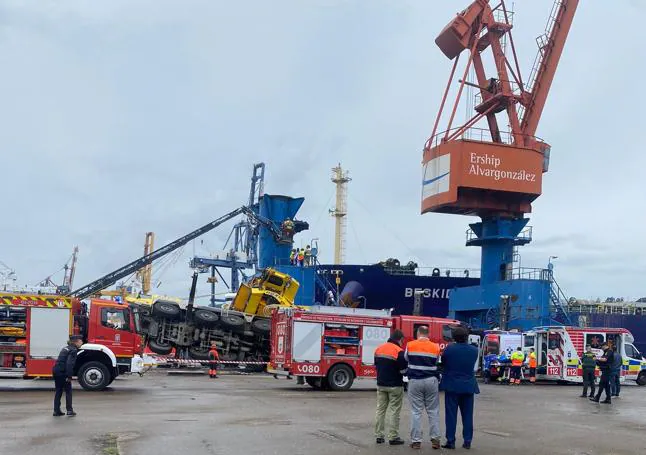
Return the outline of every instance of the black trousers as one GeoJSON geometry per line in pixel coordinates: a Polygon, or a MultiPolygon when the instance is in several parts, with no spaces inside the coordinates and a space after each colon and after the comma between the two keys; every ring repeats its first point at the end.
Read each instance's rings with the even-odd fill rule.
{"type": "Polygon", "coordinates": [[[521,372],[522,366],[512,366],[511,369],[510,379],[515,379],[520,380],[521,378],[521,372]]]}
{"type": "Polygon", "coordinates": [[[595,396],[595,370],[590,368],[585,368],[587,369],[583,369],[582,376],[583,374],[583,385],[584,383],[582,395],[587,395],[588,385],[590,388],[590,396],[595,396]]]}
{"type": "Polygon", "coordinates": [[[72,402],[72,387],[71,382],[68,382],[66,376],[54,375],[55,387],[54,407],[54,411],[60,411],[61,401],[62,396],[65,391],[66,411],[73,411],[72,402]]]}
{"type": "Polygon", "coordinates": [[[602,393],[605,389],[606,396],[606,400],[611,400],[610,380],[611,374],[608,372],[602,372],[600,379],[599,388],[595,397],[598,401],[602,393]]]}

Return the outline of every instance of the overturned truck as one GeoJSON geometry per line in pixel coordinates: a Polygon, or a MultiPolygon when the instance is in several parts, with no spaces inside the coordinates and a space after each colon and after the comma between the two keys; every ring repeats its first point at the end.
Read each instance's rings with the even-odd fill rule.
{"type": "MultiPolygon", "coordinates": [[[[300,284],[288,275],[269,268],[246,284],[242,284],[231,304],[223,307],[209,307],[193,306],[191,302],[185,307],[173,301],[158,300],[151,305],[140,305],[140,312],[143,334],[150,350],[161,355],[169,355],[173,350],[187,352],[190,358],[197,360],[206,360],[212,342],[216,342],[221,360],[261,362],[269,361],[269,338],[271,327],[271,313],[277,307],[294,307],[294,298],[300,284]]],[[[194,286],[196,278],[194,274],[194,286]]]]}

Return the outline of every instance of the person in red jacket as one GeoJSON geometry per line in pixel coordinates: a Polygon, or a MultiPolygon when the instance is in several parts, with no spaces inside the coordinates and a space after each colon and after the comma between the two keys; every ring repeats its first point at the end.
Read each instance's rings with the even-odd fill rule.
{"type": "Polygon", "coordinates": [[[209,351],[209,378],[217,378],[217,364],[219,360],[219,355],[217,349],[216,343],[212,341],[211,348],[209,351]]]}

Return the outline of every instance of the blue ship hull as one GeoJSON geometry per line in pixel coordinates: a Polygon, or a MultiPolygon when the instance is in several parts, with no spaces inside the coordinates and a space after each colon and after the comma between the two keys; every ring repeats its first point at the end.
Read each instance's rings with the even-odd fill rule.
{"type": "MultiPolygon", "coordinates": [[[[412,314],[415,290],[420,289],[424,291],[423,308],[424,315],[436,317],[447,317],[450,293],[454,288],[479,285],[479,279],[475,278],[419,275],[388,272],[382,265],[329,265],[319,265],[319,275],[335,288],[335,277],[339,277],[341,281],[337,288],[342,291],[347,284],[354,281],[361,285],[362,291],[361,306],[371,309],[377,309],[392,308],[394,314],[412,314]]],[[[325,303],[325,297],[321,291],[317,291],[316,301],[325,303]]]]}

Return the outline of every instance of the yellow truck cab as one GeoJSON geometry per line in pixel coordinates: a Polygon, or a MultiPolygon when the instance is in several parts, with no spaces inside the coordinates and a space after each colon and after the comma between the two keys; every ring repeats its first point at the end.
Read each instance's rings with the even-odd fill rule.
{"type": "Polygon", "coordinates": [[[268,317],[272,314],[270,308],[281,307],[290,307],[294,306],[294,300],[300,285],[297,280],[286,274],[271,268],[266,268],[260,276],[253,279],[247,284],[242,284],[238,292],[231,305],[231,309],[248,314],[268,317]]]}

